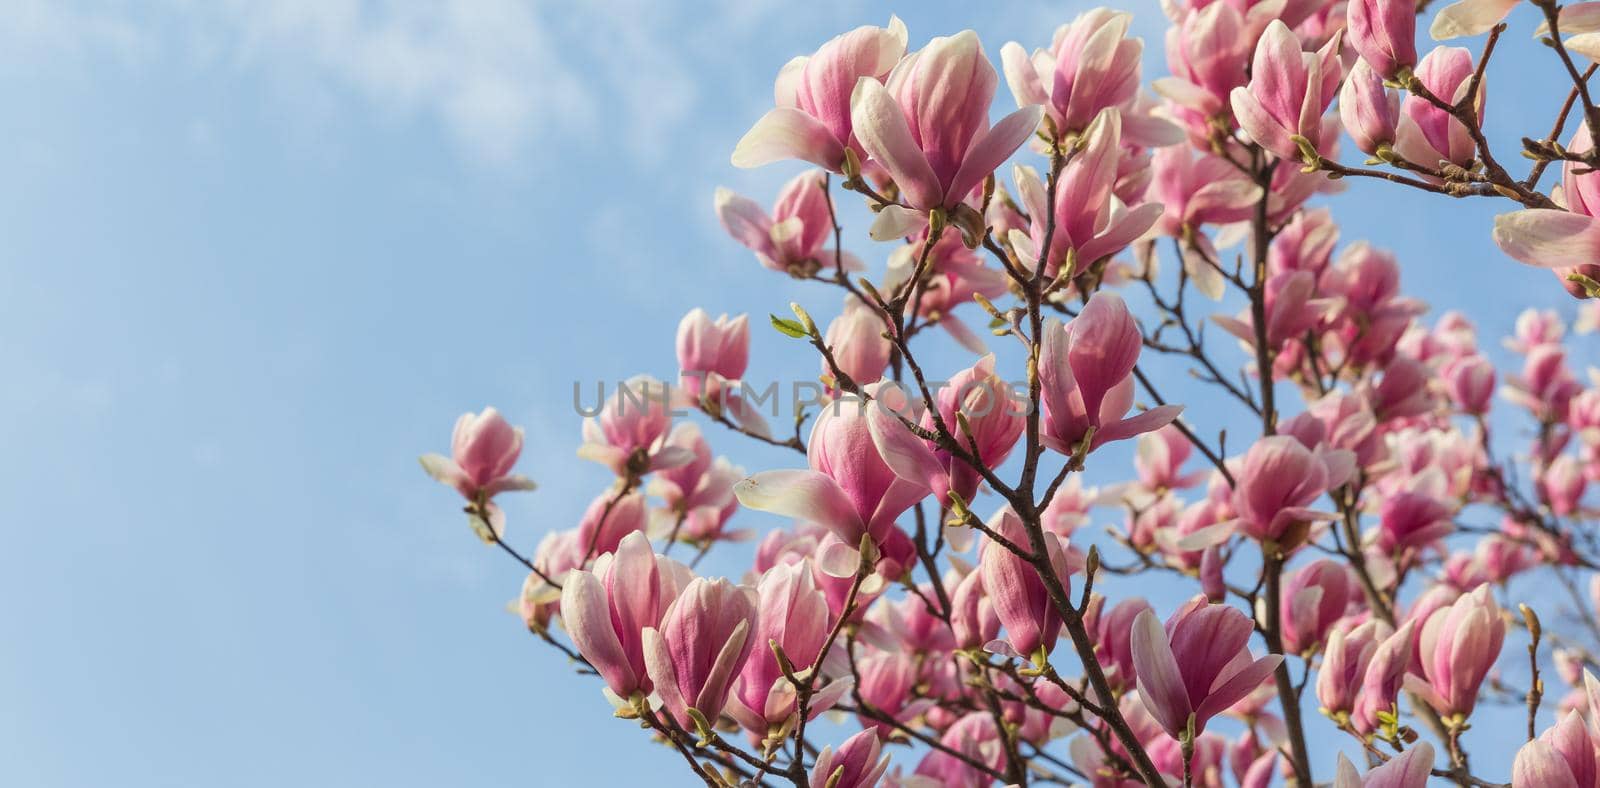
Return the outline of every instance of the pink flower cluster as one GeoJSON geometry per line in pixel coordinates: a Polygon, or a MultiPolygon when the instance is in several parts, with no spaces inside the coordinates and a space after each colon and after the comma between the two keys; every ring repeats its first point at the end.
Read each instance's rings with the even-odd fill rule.
{"type": "MultiPolygon", "coordinates": [[[[1511,332],[1499,346],[1480,344],[1477,324],[1457,311],[1436,315],[1401,286],[1418,278],[1381,245],[1341,236],[1334,199],[1349,178],[1380,179],[1421,192],[1518,202],[1494,223],[1492,240],[1514,259],[1555,270],[1573,296],[1600,296],[1600,157],[1591,144],[1600,113],[1574,85],[1571,143],[1530,136],[1523,147],[1537,169],[1512,177],[1484,134],[1488,64],[1511,2],[1459,0],[1433,15],[1435,39],[1489,35],[1485,49],[1417,48],[1417,4],[1398,0],[1170,0],[1165,74],[1144,91],[1143,46],[1124,11],[1088,9],[1044,39],[999,47],[999,69],[973,30],[916,42],[900,19],[847,31],[778,71],[773,104],[732,151],[736,167],[806,162],[770,205],[719,188],[714,211],[735,243],[796,288],[828,289],[838,310],[820,325],[800,302],[753,333],[748,318],[690,310],[675,335],[676,375],[631,377],[582,422],[578,452],[608,477],[601,491],[526,557],[510,543],[498,494],[533,487],[514,471],[524,437],[492,408],[457,421],[449,456],[424,455],[425,471],[463,496],[472,527],[529,571],[516,607],[526,627],[597,677],[617,714],[647,728],[709,785],[785,783],[823,788],[1020,785],[1038,781],[1094,785],[1422,787],[1437,776],[1465,785],[1501,785],[1467,749],[1500,746],[1514,787],[1600,785],[1600,623],[1600,543],[1588,484],[1600,479],[1600,370],[1582,370],[1585,337],[1600,327],[1600,307],[1587,300],[1574,321],[1550,308],[1478,319],[1511,332]],[[801,379],[820,371],[819,397],[788,413],[766,412],[748,384],[786,359],[774,342],[807,355],[801,379]],[[726,437],[765,451],[752,474],[710,448],[726,437]],[[841,248],[846,225],[880,247],[859,256],[841,248]],[[1540,712],[1557,679],[1569,688],[1552,725],[1540,712]],[[1514,717],[1514,747],[1469,732],[1502,727],[1514,717]],[[1359,166],[1340,163],[1341,137],[1372,159],[1359,166]],[[1541,174],[1558,163],[1561,182],[1551,196],[1537,190],[1541,174]],[[726,544],[751,539],[743,564],[726,544]]],[[[1600,3],[1539,7],[1557,55],[1599,57],[1600,3]]],[[[1424,282],[1428,292],[1453,299],[1452,283],[1424,282]]]]}

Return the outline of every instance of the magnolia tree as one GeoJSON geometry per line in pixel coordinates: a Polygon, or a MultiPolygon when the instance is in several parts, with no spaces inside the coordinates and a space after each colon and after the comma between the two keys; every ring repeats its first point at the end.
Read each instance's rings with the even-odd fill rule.
{"type": "MultiPolygon", "coordinates": [[[[1511,259],[1546,268],[1578,299],[1600,294],[1600,112],[1586,83],[1600,54],[1600,4],[1534,0],[1550,60],[1537,65],[1571,90],[1521,143],[1525,169],[1483,133],[1488,67],[1515,0],[1463,0],[1431,14],[1432,39],[1480,38],[1474,49],[1440,45],[1418,56],[1414,0],[1169,2],[1168,74],[1142,90],[1142,47],[1121,11],[1091,9],[1034,45],[1004,44],[998,69],[970,30],[913,44],[900,20],[845,32],[778,72],[775,103],[731,153],[739,168],[799,159],[816,167],[787,183],[771,210],[724,189],[714,201],[724,227],[763,264],[845,302],[825,328],[797,304],[760,341],[806,343],[822,372],[809,406],[774,420],[770,392],[748,380],[749,324],[693,309],[677,328],[677,383],[640,376],[617,388],[583,426],[580,453],[616,475],[574,528],[547,534],[530,555],[510,544],[497,496],[534,487],[513,472],[523,435],[492,408],[457,421],[449,456],[424,456],[425,470],[460,493],[473,528],[529,571],[518,605],[527,629],[570,657],[616,709],[706,784],[828,787],[1074,783],[1094,785],[1593,786],[1600,784],[1600,683],[1588,673],[1600,652],[1591,581],[1600,549],[1584,490],[1600,473],[1600,384],[1583,382],[1566,363],[1563,322],[1554,312],[1524,312],[1507,344],[1521,368],[1497,371],[1461,314],[1423,323],[1424,304],[1403,294],[1395,257],[1363,241],[1345,242],[1320,197],[1354,176],[1451,197],[1510,202],[1486,233],[1511,259]],[[746,509],[792,519],[761,537],[750,568],[733,578],[697,575],[699,558],[748,532],[729,526],[746,509]],[[716,443],[758,442],[794,452],[790,466],[749,473],[712,452],[716,443]],[[1462,734],[1491,716],[1499,729],[1494,769],[1473,762],[1462,734]],[[976,358],[940,370],[921,353],[939,327],[976,358]],[[871,215],[860,258],[844,250],[844,216],[871,215]],[[1519,600],[1507,580],[1527,572],[1551,590],[1519,600]],[[1120,510],[1127,524],[1106,537],[1079,526],[1120,510]],[[1017,109],[991,124],[1002,72],[1017,109]],[[1178,604],[1114,589],[1185,589],[1178,604]],[[1248,414],[1249,431],[1221,429],[1227,410],[1248,414]],[[1182,382],[1189,409],[1162,394],[1182,382]],[[1364,156],[1340,152],[1341,131],[1364,156]]],[[[1600,312],[1581,303],[1574,334],[1594,330],[1600,312]]]]}

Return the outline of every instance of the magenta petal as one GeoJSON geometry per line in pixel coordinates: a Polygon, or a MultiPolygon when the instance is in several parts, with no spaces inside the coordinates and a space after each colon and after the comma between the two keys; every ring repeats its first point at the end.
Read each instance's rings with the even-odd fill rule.
{"type": "Polygon", "coordinates": [[[1493,234],[1494,241],[1506,254],[1526,264],[1550,268],[1558,268],[1600,259],[1600,219],[1555,209],[1529,209],[1496,216],[1493,234]]]}
{"type": "Polygon", "coordinates": [[[765,114],[738,143],[731,157],[731,164],[741,168],[751,168],[788,159],[797,159],[806,161],[838,173],[844,157],[843,145],[821,121],[799,110],[791,108],[776,108],[765,114]]]}
{"type": "Polygon", "coordinates": [[[1102,426],[1092,440],[1092,448],[1100,446],[1106,443],[1126,439],[1157,430],[1171,423],[1182,413],[1184,406],[1169,404],[1150,409],[1134,416],[1109,425],[1102,426]]]}
{"type": "Polygon", "coordinates": [[[1147,609],[1139,613],[1134,622],[1130,636],[1130,648],[1137,678],[1137,687],[1146,707],[1168,733],[1176,737],[1185,731],[1191,710],[1190,701],[1178,664],[1168,641],[1165,630],[1153,611],[1147,609]]]}
{"type": "Polygon", "coordinates": [[[1205,722],[1211,717],[1225,710],[1258,688],[1273,672],[1283,659],[1281,655],[1273,654],[1259,659],[1232,676],[1222,685],[1213,689],[1195,712],[1197,717],[1196,728],[1197,734],[1204,729],[1205,722]]]}
{"type": "Polygon", "coordinates": [[[734,494],[741,504],[749,508],[816,522],[832,531],[848,544],[855,545],[864,531],[865,526],[850,499],[833,479],[816,471],[804,470],[775,470],[756,474],[737,483],[734,488],[734,494]]]}
{"type": "Polygon", "coordinates": [[[939,182],[925,154],[916,144],[901,108],[880,82],[864,76],[857,83],[851,101],[853,130],[862,147],[891,175],[904,194],[911,207],[920,210],[927,210],[940,206],[943,195],[939,182]]]}
{"type": "Polygon", "coordinates": [[[968,150],[952,181],[944,201],[951,205],[963,199],[967,193],[1002,164],[1037,130],[1044,109],[1039,106],[1028,106],[1011,113],[978,138],[968,150]]]}

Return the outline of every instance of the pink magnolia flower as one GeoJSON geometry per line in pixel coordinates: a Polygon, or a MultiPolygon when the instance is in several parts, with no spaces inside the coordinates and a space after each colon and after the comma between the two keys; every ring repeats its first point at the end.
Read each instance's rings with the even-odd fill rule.
{"type": "Polygon", "coordinates": [[[1516,0],[1459,0],[1440,9],[1436,14],[1428,32],[1434,40],[1445,40],[1478,35],[1487,32],[1506,17],[1516,4],[1516,0]]]}
{"type": "Polygon", "coordinates": [[[906,236],[924,216],[935,209],[952,209],[1026,141],[1037,127],[1043,110],[1035,105],[1013,112],[990,129],[987,116],[998,79],[974,32],[968,30],[951,37],[935,37],[921,51],[906,56],[889,76],[886,85],[867,77],[858,80],[851,99],[853,129],[864,150],[893,178],[909,208],[893,206],[881,210],[870,234],[879,240],[906,236]]]}
{"type": "Polygon", "coordinates": [[[1565,351],[1560,345],[1545,344],[1534,347],[1528,354],[1520,375],[1508,375],[1507,385],[1501,392],[1506,399],[1523,407],[1540,420],[1565,421],[1571,401],[1582,389],[1567,366],[1565,351]]]}
{"type": "MultiPolygon", "coordinates": [[[[901,721],[912,719],[933,704],[927,699],[915,701],[911,700],[912,690],[918,678],[917,666],[909,653],[898,651],[888,652],[876,651],[858,661],[859,695],[868,707],[901,721]]],[[[863,715],[858,715],[858,720],[865,729],[876,730],[886,737],[896,730],[886,722],[863,715]]]]}
{"type": "Polygon", "coordinates": [[[1020,108],[1040,104],[1053,121],[1058,134],[1082,132],[1104,109],[1121,107],[1132,102],[1138,90],[1142,41],[1126,36],[1131,14],[1095,7],[1079,15],[1071,22],[1056,29],[1049,49],[1035,51],[1030,57],[1019,43],[1011,42],[1002,47],[1001,56],[1006,78],[1020,108]]]}
{"type": "Polygon", "coordinates": [[[581,566],[585,563],[576,529],[548,532],[536,547],[532,562],[538,570],[527,575],[517,601],[519,614],[528,628],[535,632],[546,632],[551,616],[559,609],[561,589],[545,579],[554,580],[558,585],[567,573],[581,566]]]}
{"type": "Polygon", "coordinates": [[[1057,277],[1062,266],[1071,260],[1073,274],[1104,258],[1116,254],[1151,228],[1164,212],[1160,204],[1148,202],[1127,209],[1113,196],[1118,161],[1122,158],[1121,137],[1122,116],[1115,112],[1103,112],[1088,128],[1083,148],[1066,165],[1058,182],[1054,209],[1049,208],[1047,187],[1030,167],[1017,166],[1014,176],[1022,201],[1033,221],[1028,235],[1011,236],[1025,262],[1035,266],[1040,255],[1044,254],[1046,274],[1057,277]],[[1048,254],[1040,249],[1050,231],[1048,254]],[[1049,220],[1053,212],[1053,232],[1049,220]]]}
{"type": "Polygon", "coordinates": [[[775,83],[775,108],[762,117],[738,143],[732,155],[733,166],[748,168],[786,159],[802,159],[837,173],[842,172],[846,147],[859,149],[852,128],[851,96],[859,79],[883,80],[906,53],[907,27],[895,16],[886,28],[863,26],[829,40],[815,54],[791,59],[780,72],[775,83]]]}
{"type": "Polygon", "coordinates": [[[1361,681],[1361,690],[1351,715],[1351,724],[1358,732],[1369,733],[1380,728],[1379,712],[1395,713],[1398,694],[1406,679],[1408,669],[1413,658],[1414,642],[1413,632],[1416,623],[1407,622],[1397,631],[1384,638],[1372,652],[1370,660],[1365,665],[1361,681]]]}
{"type": "Polygon", "coordinates": [[[1333,788],[1428,788],[1434,757],[1433,747],[1427,741],[1419,741],[1385,763],[1372,769],[1363,777],[1344,754],[1340,753],[1333,788]]]}
{"type": "MultiPolygon", "coordinates": [[[[956,374],[934,395],[937,412],[945,425],[965,448],[969,447],[968,434],[962,433],[957,424],[957,413],[963,415],[971,431],[969,436],[978,448],[978,457],[989,468],[999,468],[1016,445],[1026,425],[1027,399],[1015,395],[1010,385],[994,373],[994,356],[990,354],[983,357],[971,367],[956,374]]],[[[949,492],[953,490],[965,501],[973,501],[982,477],[969,464],[940,449],[930,447],[944,467],[949,481],[948,488],[933,488],[942,505],[949,506],[949,492]]],[[[931,430],[934,424],[931,408],[922,418],[922,426],[931,430]]]]}
{"type": "MultiPolygon", "coordinates": [[[[1006,642],[1011,656],[1030,659],[1050,652],[1064,622],[1050,601],[1043,581],[1033,566],[1001,544],[985,539],[980,549],[979,566],[985,591],[1006,633],[1006,642]]],[[[989,527],[1013,544],[1028,551],[1029,541],[1021,520],[1008,505],[990,519],[989,527]]],[[[1063,543],[1052,533],[1045,533],[1044,538],[1051,564],[1063,587],[1070,590],[1070,575],[1074,568],[1063,543]]]]}
{"type": "MultiPolygon", "coordinates": [[[[1361,693],[1363,679],[1380,644],[1393,633],[1386,625],[1373,619],[1353,625],[1343,623],[1332,628],[1327,635],[1327,643],[1323,651],[1323,660],[1318,672],[1315,690],[1318,701],[1329,714],[1337,719],[1338,715],[1353,716],[1361,693]]],[[[1402,662],[1402,670],[1407,666],[1402,662]]]]}
{"type": "MultiPolygon", "coordinates": [[[[1589,275],[1593,272],[1581,266],[1600,259],[1600,197],[1600,175],[1572,162],[1563,164],[1563,184],[1557,194],[1566,209],[1526,209],[1496,216],[1493,239],[1508,256],[1527,264],[1555,269],[1564,279],[1566,274],[1581,271],[1589,275]]],[[[1592,150],[1593,142],[1585,124],[1579,124],[1579,129],[1568,146],[1569,152],[1582,153],[1592,150]]]]}
{"type": "Polygon", "coordinates": [[[962,649],[977,649],[996,639],[1001,625],[992,600],[988,596],[983,586],[981,571],[972,571],[957,584],[951,596],[951,624],[955,637],[955,646],[962,649]]]}
{"type": "Polygon", "coordinates": [[[647,527],[648,515],[644,497],[641,493],[635,492],[619,495],[613,491],[609,490],[597,496],[586,509],[576,530],[575,545],[579,552],[581,563],[614,551],[625,537],[634,532],[644,531],[647,527]]]}
{"type": "Polygon", "coordinates": [[[1140,483],[1150,490],[1191,488],[1203,481],[1209,471],[1202,470],[1184,474],[1181,468],[1193,453],[1193,443],[1176,428],[1169,424],[1161,429],[1141,435],[1137,441],[1134,464],[1140,483]]]}
{"type": "Polygon", "coordinates": [[[1434,378],[1431,371],[1418,361],[1404,356],[1396,355],[1384,368],[1381,377],[1374,383],[1369,380],[1363,389],[1379,420],[1384,422],[1427,415],[1435,410],[1436,404],[1430,388],[1434,378]]]}
{"type": "Polygon", "coordinates": [[[1225,114],[1231,92],[1247,83],[1252,37],[1245,35],[1245,21],[1239,10],[1230,2],[1214,2],[1186,15],[1169,29],[1166,36],[1168,66],[1174,76],[1157,79],[1154,84],[1155,91],[1170,100],[1207,118],[1225,114]]]}
{"type": "Polygon", "coordinates": [[[1294,137],[1304,138],[1312,150],[1325,152],[1334,140],[1324,138],[1323,114],[1337,93],[1342,70],[1338,57],[1342,37],[1337,34],[1314,53],[1303,52],[1298,38],[1279,20],[1269,24],[1256,48],[1252,63],[1252,77],[1248,86],[1235,88],[1230,95],[1231,107],[1242,129],[1259,145],[1286,160],[1297,161],[1302,158],[1301,150],[1294,137]]]}
{"type": "Polygon", "coordinates": [[[1152,610],[1142,611],[1134,620],[1130,641],[1140,697],[1156,721],[1174,740],[1183,738],[1192,721],[1194,733],[1202,734],[1209,719],[1250,694],[1275,670],[1283,658],[1277,654],[1253,660],[1247,646],[1253,627],[1248,616],[1229,606],[1208,604],[1203,597],[1197,597],[1178,609],[1163,626],[1152,610]]]}
{"type": "Polygon", "coordinates": [[[670,716],[686,729],[697,729],[690,709],[713,724],[726,705],[733,681],[751,653],[758,624],[758,602],[755,590],[745,586],[737,586],[723,578],[697,578],[689,582],[664,613],[660,627],[646,627],[643,632],[643,650],[647,673],[670,716]]]}
{"type": "Polygon", "coordinates": [[[1182,410],[1182,406],[1163,405],[1126,418],[1135,392],[1132,371],[1142,348],[1142,335],[1122,299],[1112,292],[1098,291],[1075,319],[1063,327],[1055,318],[1046,323],[1039,369],[1043,395],[1044,434],[1040,437],[1045,446],[1071,456],[1087,438],[1089,451],[1111,441],[1122,440],[1160,428],[1173,421],[1182,410]]]}
{"type": "Polygon", "coordinates": [[[1573,455],[1563,454],[1550,463],[1539,477],[1539,487],[1544,499],[1548,502],[1552,512],[1560,516],[1571,516],[1579,511],[1582,497],[1588,481],[1578,461],[1573,455]]]}
{"type": "Polygon", "coordinates": [[[1176,145],[1157,149],[1152,157],[1153,176],[1147,198],[1163,205],[1165,211],[1155,227],[1163,234],[1182,241],[1184,269],[1202,293],[1214,300],[1221,299],[1227,282],[1210,262],[1218,259],[1213,243],[1202,230],[1204,226],[1229,224],[1249,219],[1262,195],[1262,188],[1222,157],[1204,153],[1197,154],[1191,146],[1176,145]]]}
{"type": "Polygon", "coordinates": [[[1293,549],[1302,543],[1312,522],[1335,519],[1335,515],[1307,508],[1328,489],[1330,476],[1329,463],[1334,460],[1320,445],[1314,452],[1294,437],[1280,435],[1262,438],[1247,452],[1242,468],[1234,474],[1237,481],[1232,501],[1238,516],[1237,528],[1253,539],[1275,543],[1283,550],[1293,549]]]}
{"type": "Polygon", "coordinates": [[[612,396],[605,399],[597,419],[593,417],[585,418],[582,429],[584,441],[577,456],[604,464],[620,478],[636,478],[651,471],[673,468],[691,461],[694,455],[685,448],[665,445],[671,418],[672,396],[669,385],[647,375],[638,375],[618,385],[612,396]]]}
{"type": "Polygon", "coordinates": [[[725,313],[714,320],[702,309],[696,308],[687,314],[679,324],[676,340],[676,349],[680,371],[680,385],[692,396],[697,398],[705,394],[714,394],[724,383],[741,379],[747,367],[749,348],[748,318],[744,314],[730,320],[725,313]]]}
{"type": "Polygon", "coordinates": [[[1352,68],[1340,93],[1340,116],[1344,126],[1359,150],[1370,155],[1378,155],[1380,151],[1396,142],[1400,118],[1400,98],[1398,93],[1384,86],[1380,75],[1362,59],[1352,68]]]}
{"type": "Polygon", "coordinates": [[[724,458],[713,459],[710,448],[696,423],[686,421],[674,426],[666,439],[666,445],[685,449],[692,458],[684,464],[658,472],[649,483],[648,492],[663,499],[667,509],[675,513],[688,512],[702,507],[721,508],[732,499],[731,485],[743,476],[724,458]]]}
{"type": "Polygon", "coordinates": [[[1580,713],[1571,710],[1559,722],[1519,749],[1514,762],[1512,776],[1512,788],[1592,788],[1600,783],[1600,766],[1597,762],[1595,745],[1580,713]]]}
{"type": "MultiPolygon", "coordinates": [[[[804,562],[773,567],[763,575],[757,587],[758,601],[757,625],[752,636],[753,650],[740,673],[726,711],[750,732],[763,736],[797,713],[797,691],[785,677],[770,644],[776,641],[796,671],[814,666],[829,630],[830,618],[826,599],[816,586],[809,568],[804,562]]],[[[830,708],[848,686],[846,682],[834,681],[820,687],[808,707],[808,715],[813,717],[830,708]]]]}
{"type": "Polygon", "coordinates": [[[1425,491],[1400,491],[1384,497],[1379,508],[1379,520],[1375,543],[1378,549],[1391,556],[1422,550],[1455,531],[1453,507],[1425,491]]]}
{"type": "Polygon", "coordinates": [[[1394,78],[1403,70],[1416,65],[1415,32],[1416,7],[1401,0],[1353,0],[1348,6],[1348,32],[1351,45],[1378,76],[1388,80],[1394,78]]]}
{"type": "Polygon", "coordinates": [[[1480,685],[1498,656],[1505,636],[1506,626],[1489,585],[1484,585],[1430,614],[1422,626],[1417,654],[1421,664],[1421,676],[1412,675],[1407,681],[1407,688],[1416,691],[1442,715],[1469,715],[1475,706],[1480,685]]]}
{"type": "Polygon", "coordinates": [[[809,469],[764,471],[735,484],[734,495],[748,508],[814,521],[829,529],[852,548],[868,533],[882,547],[898,516],[937,487],[949,485],[942,466],[924,441],[897,421],[892,411],[905,405],[879,399],[900,393],[892,382],[866,387],[873,402],[841,400],[822,410],[814,421],[808,445],[809,469]]]}
{"type": "MultiPolygon", "coordinates": [[[[943,747],[963,754],[969,759],[996,769],[1005,761],[1005,749],[992,717],[988,711],[975,711],[964,716],[951,725],[939,739],[943,747]]],[[[915,775],[936,781],[932,784],[954,788],[978,788],[990,782],[989,775],[978,770],[967,761],[940,750],[933,750],[926,755],[915,770],[915,775]]]]}
{"type": "MultiPolygon", "coordinates": [[[[1298,339],[1319,324],[1331,303],[1329,299],[1316,298],[1316,276],[1308,271],[1284,271],[1269,276],[1264,289],[1267,346],[1275,350],[1281,349],[1287,342],[1298,339]]],[[[1253,348],[1257,340],[1252,313],[1247,309],[1236,317],[1214,316],[1213,320],[1225,330],[1236,336],[1247,346],[1253,348]]]]}
{"type": "Polygon", "coordinates": [[[615,552],[600,556],[591,571],[575,570],[564,577],[560,603],[563,624],[577,649],[597,670],[611,692],[621,699],[629,699],[636,693],[649,694],[652,685],[645,670],[643,629],[657,626],[687,578],[671,566],[674,562],[655,555],[645,534],[635,531],[622,540],[615,552]]]}
{"type": "MultiPolygon", "coordinates": [[[[1469,166],[1476,156],[1476,148],[1468,130],[1460,121],[1416,95],[1408,95],[1401,104],[1405,118],[1400,125],[1395,149],[1408,160],[1421,164],[1432,166],[1443,160],[1459,166],[1469,166]]],[[[1469,87],[1474,70],[1471,54],[1465,48],[1437,47],[1422,58],[1415,71],[1416,78],[1434,95],[1447,102],[1460,101],[1469,87]]],[[[1480,113],[1483,102],[1483,87],[1480,83],[1477,101],[1480,113]]]]}
{"type": "Polygon", "coordinates": [[[1104,668],[1108,679],[1114,688],[1133,689],[1137,679],[1131,642],[1133,623],[1142,612],[1152,609],[1148,602],[1138,597],[1123,600],[1107,611],[1102,610],[1106,602],[1103,596],[1096,595],[1084,617],[1086,627],[1093,635],[1095,652],[1104,668]]]}
{"type": "Polygon", "coordinates": [[[1289,653],[1304,654],[1318,648],[1333,624],[1345,615],[1351,604],[1360,598],[1361,592],[1347,566],[1331,560],[1323,559],[1306,565],[1292,573],[1283,587],[1281,604],[1284,647],[1289,653]]]}
{"type": "Polygon", "coordinates": [[[1527,308],[1520,312],[1514,324],[1514,335],[1503,340],[1503,344],[1507,349],[1522,355],[1529,355],[1542,346],[1551,345],[1559,345],[1566,331],[1565,323],[1555,310],[1527,308]]]}
{"type": "Polygon", "coordinates": [[[1319,278],[1328,267],[1339,236],[1339,229],[1327,208],[1297,212],[1272,240],[1268,253],[1268,271],[1274,274],[1285,271],[1306,271],[1319,278]]]}
{"type": "Polygon", "coordinates": [[[824,248],[833,233],[833,220],[822,174],[816,171],[808,171],[795,176],[781,190],[770,216],[755,202],[724,188],[716,189],[714,205],[717,215],[725,230],[732,238],[753,252],[764,267],[802,278],[811,276],[820,269],[842,267],[847,271],[860,270],[863,266],[851,253],[824,248]]]}
{"type": "Polygon", "coordinates": [[[886,755],[880,758],[881,744],[876,731],[869,729],[858,732],[845,741],[836,751],[830,746],[825,746],[818,755],[812,768],[809,784],[811,788],[876,788],[891,759],[886,755]]]}
{"type": "MultiPolygon", "coordinates": [[[[891,354],[892,342],[884,336],[884,318],[873,308],[852,295],[847,295],[843,311],[828,326],[824,336],[825,343],[832,351],[840,370],[849,376],[856,383],[863,386],[880,380],[891,354]]],[[[832,375],[832,370],[823,358],[820,362],[823,375],[832,375]]]]}
{"type": "Polygon", "coordinates": [[[494,407],[487,407],[481,414],[465,413],[458,418],[452,434],[450,458],[435,454],[425,454],[420,459],[423,468],[434,479],[452,487],[471,502],[481,497],[486,501],[500,492],[534,490],[534,483],[525,477],[509,473],[518,459],[523,445],[523,430],[508,423],[494,407]]]}
{"type": "Polygon", "coordinates": [[[1474,355],[1446,364],[1441,373],[1448,393],[1452,401],[1461,412],[1472,415],[1482,415],[1487,413],[1495,390],[1496,374],[1493,365],[1485,358],[1474,355]]]}

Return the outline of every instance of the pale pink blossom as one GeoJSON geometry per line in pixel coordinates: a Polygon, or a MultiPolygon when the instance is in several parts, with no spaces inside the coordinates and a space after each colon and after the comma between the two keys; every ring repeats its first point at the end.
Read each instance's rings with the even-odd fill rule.
{"type": "Polygon", "coordinates": [[[862,26],[829,40],[812,55],[793,58],[782,68],[775,82],[775,108],[762,117],[739,142],[731,157],[736,167],[755,167],[786,159],[802,159],[834,172],[842,172],[846,148],[860,149],[852,129],[851,97],[859,79],[884,80],[905,54],[908,34],[904,23],[892,16],[887,27],[862,26]]]}
{"type": "Polygon", "coordinates": [[[1036,106],[1022,108],[989,127],[988,114],[998,79],[974,32],[968,30],[954,36],[933,38],[923,49],[904,58],[883,84],[867,76],[857,81],[851,100],[852,123],[857,139],[875,163],[890,175],[909,208],[891,207],[881,210],[872,231],[873,238],[884,239],[906,236],[924,215],[936,209],[954,209],[970,192],[1017,150],[1037,128],[1043,109],[1036,106]]]}
{"type": "Polygon", "coordinates": [[[1168,619],[1164,628],[1152,610],[1141,611],[1132,624],[1131,647],[1140,698],[1161,726],[1174,739],[1182,737],[1192,724],[1195,734],[1202,733],[1210,719],[1250,693],[1268,677],[1283,659],[1279,654],[1253,659],[1247,647],[1253,627],[1248,616],[1229,606],[1208,604],[1204,598],[1197,598],[1185,604],[1168,619]]]}
{"type": "Polygon", "coordinates": [[[1064,326],[1054,318],[1046,323],[1039,372],[1043,393],[1044,434],[1040,439],[1046,446],[1064,454],[1093,449],[1112,441],[1127,439],[1169,424],[1182,410],[1181,406],[1163,405],[1127,418],[1134,394],[1133,368],[1139,357],[1143,338],[1121,297],[1102,290],[1094,295],[1076,318],[1064,326]]]}
{"type": "Polygon", "coordinates": [[[1303,157],[1300,140],[1312,150],[1321,153],[1327,152],[1332,140],[1324,140],[1323,114],[1337,93],[1342,72],[1338,56],[1341,39],[1337,34],[1314,53],[1303,52],[1298,38],[1281,20],[1269,24],[1256,48],[1252,63],[1252,78],[1247,86],[1235,88],[1230,94],[1230,104],[1242,129],[1259,145],[1286,160],[1297,161],[1303,157]]]}
{"type": "Polygon", "coordinates": [[[1006,78],[1019,107],[1042,105],[1060,135],[1081,132],[1104,110],[1131,104],[1139,88],[1142,41],[1126,37],[1131,15],[1101,7],[1088,10],[1056,30],[1049,48],[1035,51],[1031,56],[1016,42],[1007,43],[1000,51],[1006,78]]]}
{"type": "Polygon", "coordinates": [[[770,215],[753,201],[722,187],[715,192],[714,208],[725,231],[735,240],[753,252],[764,267],[802,278],[810,277],[821,269],[842,267],[846,271],[858,270],[863,266],[854,256],[841,250],[825,248],[834,231],[833,216],[821,172],[809,171],[795,176],[781,190],[770,215]]]}
{"type": "Polygon", "coordinates": [[[712,724],[723,711],[734,680],[752,651],[758,620],[758,602],[755,590],[723,579],[696,578],[688,583],[664,613],[660,626],[643,629],[643,653],[648,675],[666,710],[678,724],[692,730],[697,729],[691,710],[712,724]]]}

